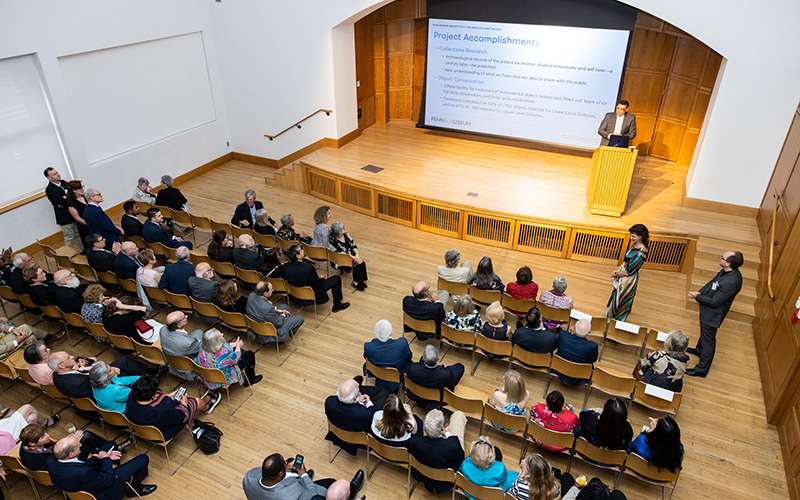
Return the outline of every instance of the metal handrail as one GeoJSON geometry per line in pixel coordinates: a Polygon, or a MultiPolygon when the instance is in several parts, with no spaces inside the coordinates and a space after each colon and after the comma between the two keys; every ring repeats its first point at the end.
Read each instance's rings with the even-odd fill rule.
{"type": "Polygon", "coordinates": [[[281,131],[275,135],[270,135],[266,134],[263,136],[268,137],[270,141],[286,132],[295,127],[299,129],[302,128],[301,123],[310,118],[321,112],[326,112],[324,113],[329,117],[333,110],[325,109],[319,109],[302,119],[290,126],[281,131]]]}

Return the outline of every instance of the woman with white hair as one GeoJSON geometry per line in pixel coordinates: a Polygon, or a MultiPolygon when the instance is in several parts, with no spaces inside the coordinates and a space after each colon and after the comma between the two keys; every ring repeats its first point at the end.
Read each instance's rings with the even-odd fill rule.
{"type": "MultiPolygon", "coordinates": [[[[552,290],[542,292],[539,301],[543,305],[556,309],[573,309],[573,299],[565,294],[567,287],[567,279],[562,275],[556,277],[553,281],[553,286],[552,290]]],[[[547,328],[553,330],[561,328],[566,322],[553,321],[543,318],[544,323],[547,328]]]]}
{"type": "Polygon", "coordinates": [[[104,410],[113,411],[124,413],[127,406],[128,397],[131,391],[131,387],[141,376],[120,376],[120,372],[118,368],[114,367],[109,367],[104,361],[97,361],[92,366],[89,372],[89,379],[95,401],[98,407],[104,410]]]}
{"type": "Polygon", "coordinates": [[[168,175],[163,175],[161,178],[161,185],[162,187],[157,194],[155,202],[155,205],[166,206],[172,210],[183,211],[187,211],[188,209],[187,203],[188,201],[178,189],[173,187],[173,178],[168,175]]]}
{"type": "Polygon", "coordinates": [[[280,219],[281,225],[277,233],[278,238],[288,241],[301,241],[307,244],[311,244],[312,239],[306,232],[302,231],[299,234],[295,231],[294,226],[295,222],[292,214],[283,214],[280,219]]]}
{"type": "Polygon", "coordinates": [[[351,258],[352,262],[352,267],[334,265],[334,268],[344,272],[350,272],[352,269],[352,286],[360,291],[364,291],[367,287],[367,276],[366,265],[360,255],[357,247],[353,240],[348,233],[346,227],[340,222],[334,222],[330,228],[329,249],[335,252],[348,254],[351,258]]]}
{"type": "Polygon", "coordinates": [[[221,369],[226,379],[226,385],[203,380],[204,385],[211,391],[215,392],[222,387],[237,383],[247,386],[257,383],[263,379],[262,375],[256,375],[254,370],[255,366],[255,356],[253,352],[248,350],[242,350],[243,342],[238,336],[233,345],[228,344],[219,330],[214,327],[203,333],[201,345],[202,349],[198,355],[197,362],[201,367],[221,369]]]}
{"type": "Polygon", "coordinates": [[[274,221],[269,217],[268,212],[265,208],[260,208],[255,213],[255,225],[253,229],[256,233],[264,235],[274,236],[276,233],[276,226],[274,221]]]}
{"type": "MultiPolygon", "coordinates": [[[[502,488],[505,492],[511,487],[518,477],[518,472],[507,470],[502,461],[502,457],[498,457],[495,448],[487,436],[480,436],[472,446],[470,456],[465,459],[459,470],[466,478],[476,485],[502,488]]],[[[465,494],[471,500],[478,500],[473,496],[465,494]]]]}
{"type": "Polygon", "coordinates": [[[688,340],[685,334],[679,330],[671,330],[664,343],[664,350],[654,352],[639,360],[632,375],[638,380],[674,392],[681,392],[683,377],[686,371],[686,365],[690,358],[686,352],[688,345],[688,340]]]}
{"type": "Polygon", "coordinates": [[[156,200],[156,195],[153,195],[151,190],[150,183],[148,179],[144,177],[140,177],[137,182],[137,186],[133,193],[132,198],[134,201],[141,202],[145,202],[150,204],[154,204],[156,200]]]}

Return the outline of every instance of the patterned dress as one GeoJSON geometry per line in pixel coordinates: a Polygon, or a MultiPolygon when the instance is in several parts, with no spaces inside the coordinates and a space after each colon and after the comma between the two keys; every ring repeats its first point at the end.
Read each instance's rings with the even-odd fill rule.
{"type": "Polygon", "coordinates": [[[608,309],[605,315],[608,319],[613,319],[624,322],[631,311],[633,301],[635,297],[638,284],[639,271],[647,258],[647,250],[631,247],[625,255],[623,267],[629,276],[620,277],[614,280],[614,288],[608,303],[608,309]]]}
{"type": "MultiPolygon", "coordinates": [[[[238,383],[243,383],[243,378],[240,369],[237,364],[241,355],[231,347],[227,342],[224,342],[221,350],[215,353],[211,353],[201,350],[198,356],[197,361],[199,365],[208,368],[217,368],[221,370],[225,376],[227,381],[227,385],[238,383]]],[[[205,381],[201,379],[204,385],[212,391],[224,387],[223,384],[205,381]]]]}

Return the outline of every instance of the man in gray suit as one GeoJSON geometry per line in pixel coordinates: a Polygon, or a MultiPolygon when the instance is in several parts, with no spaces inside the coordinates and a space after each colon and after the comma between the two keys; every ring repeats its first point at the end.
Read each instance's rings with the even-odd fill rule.
{"type": "MultiPolygon", "coordinates": [[[[203,334],[203,330],[197,329],[190,335],[184,330],[188,321],[188,317],[181,311],[175,311],[167,315],[166,320],[166,324],[160,329],[161,346],[163,351],[168,355],[179,357],[184,356],[195,359],[201,350],[201,343],[203,334]]],[[[190,381],[194,379],[194,372],[185,370],[178,370],[170,365],[169,370],[172,374],[185,380],[190,381]]]]}
{"type": "MultiPolygon", "coordinates": [[[[248,296],[246,311],[249,317],[259,322],[270,322],[275,326],[279,342],[284,342],[288,340],[291,333],[295,333],[304,322],[303,316],[291,316],[289,311],[286,305],[282,305],[276,308],[269,300],[273,292],[272,284],[266,281],[261,281],[257,285],[254,291],[248,296]]],[[[260,343],[264,343],[273,342],[272,338],[260,336],[256,336],[250,331],[251,338],[260,343]]]]}
{"type": "Polygon", "coordinates": [[[216,297],[219,284],[212,280],[214,273],[209,263],[205,262],[201,262],[195,266],[195,275],[188,278],[188,284],[191,296],[195,299],[201,302],[216,303],[216,297]]]}
{"type": "Polygon", "coordinates": [[[353,479],[347,484],[331,479],[320,479],[314,482],[308,472],[304,463],[299,466],[295,464],[293,459],[286,460],[277,452],[265,458],[261,467],[253,468],[246,473],[243,480],[243,489],[247,500],[315,500],[321,498],[342,498],[342,492],[347,491],[350,498],[354,497],[361,488],[364,480],[364,470],[357,471],[353,479]],[[329,496],[329,487],[333,490],[329,496]]]}
{"type": "Polygon", "coordinates": [[[616,107],[615,112],[607,113],[601,123],[598,129],[598,134],[602,137],[600,146],[607,146],[611,135],[621,135],[628,138],[629,141],[634,139],[637,131],[636,126],[636,116],[627,112],[629,104],[627,100],[618,100],[616,107]]]}

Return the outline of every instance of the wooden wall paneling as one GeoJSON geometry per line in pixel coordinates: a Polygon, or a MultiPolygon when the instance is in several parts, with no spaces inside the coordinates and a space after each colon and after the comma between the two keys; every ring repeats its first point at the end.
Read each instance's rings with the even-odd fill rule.
{"type": "Polygon", "coordinates": [[[696,82],[682,78],[670,75],[667,80],[661,106],[659,113],[660,117],[664,117],[684,122],[688,122],[694,104],[696,89],[697,87],[696,82]]]}
{"type": "Polygon", "coordinates": [[[389,119],[401,119],[408,120],[412,119],[414,60],[415,22],[413,18],[406,20],[387,22],[388,93],[389,119]]]}
{"type": "Polygon", "coordinates": [[[677,40],[676,48],[672,64],[670,70],[671,75],[680,76],[696,82],[700,81],[708,54],[709,48],[699,41],[693,38],[681,38],[677,40]]]}
{"type": "Polygon", "coordinates": [[[703,72],[703,74],[699,82],[699,88],[710,92],[713,90],[722,60],[722,56],[714,51],[710,49],[703,72]]]}
{"type": "Polygon", "coordinates": [[[707,109],[710,102],[711,94],[709,91],[701,90],[697,90],[695,94],[695,100],[688,121],[687,128],[698,132],[701,130],[707,109]]]}
{"type": "Polygon", "coordinates": [[[653,136],[652,143],[650,151],[650,155],[672,161],[677,159],[683,137],[685,130],[685,122],[674,120],[661,116],[657,120],[653,136]]]}
{"type": "MultiPolygon", "coordinates": [[[[773,252],[773,274],[775,265],[779,260],[784,249],[792,226],[791,222],[787,219],[784,213],[779,206],[778,212],[776,217],[775,234],[774,240],[770,241],[771,235],[771,219],[772,215],[770,213],[770,225],[763,238],[765,251],[764,262],[769,263],[769,248],[774,245],[773,252]]],[[[764,278],[766,281],[766,273],[764,278]]]]}
{"type": "Polygon", "coordinates": [[[419,0],[396,0],[384,7],[387,22],[401,20],[413,19],[417,16],[418,8],[417,4],[419,0]]]}
{"type": "Polygon", "coordinates": [[[783,457],[786,468],[790,470],[795,470],[797,466],[797,459],[800,454],[800,396],[800,390],[795,390],[792,402],[788,410],[785,412],[778,425],[778,430],[782,446],[783,457]]]}
{"type": "Polygon", "coordinates": [[[773,290],[778,299],[785,298],[794,287],[795,281],[800,273],[800,224],[795,222],[792,226],[788,237],[780,254],[780,258],[774,261],[773,274],[773,290]]]}
{"type": "Polygon", "coordinates": [[[793,367],[796,363],[798,346],[796,337],[792,330],[792,326],[785,314],[779,313],[776,317],[776,323],[773,336],[767,346],[765,359],[766,359],[772,384],[776,389],[776,395],[779,400],[785,390],[789,379],[793,373],[793,367]]]}
{"type": "Polygon", "coordinates": [[[800,211],[800,156],[796,160],[793,170],[783,190],[778,190],[781,200],[779,207],[785,214],[789,220],[795,221],[800,211]]]}
{"type": "Polygon", "coordinates": [[[696,145],[699,138],[699,131],[691,130],[687,128],[684,133],[684,136],[681,142],[680,148],[676,162],[677,165],[686,167],[688,168],[691,164],[696,145]]]}
{"type": "Polygon", "coordinates": [[[662,30],[665,23],[666,22],[643,11],[638,11],[637,16],[635,23],[635,27],[645,29],[658,31],[662,30]]]}
{"type": "Polygon", "coordinates": [[[387,22],[387,51],[389,55],[411,52],[414,50],[414,24],[413,19],[410,20],[387,22]]]}
{"type": "Polygon", "coordinates": [[[779,194],[783,192],[784,188],[792,173],[800,155],[800,108],[798,108],[795,113],[789,130],[781,152],[778,159],[760,207],[758,218],[759,226],[763,228],[768,227],[771,221],[773,204],[773,194],[776,189],[779,194]]]}
{"type": "Polygon", "coordinates": [[[354,30],[354,37],[356,57],[357,103],[360,114],[358,119],[359,131],[361,132],[376,122],[375,111],[375,66],[374,16],[368,15],[355,23],[354,30]]]}
{"type": "MultiPolygon", "coordinates": [[[[382,16],[375,13],[373,16],[375,20],[373,34],[374,50],[373,48],[375,72],[374,70],[375,86],[375,106],[376,122],[383,124],[387,123],[389,119],[388,107],[389,105],[388,92],[388,73],[386,24],[377,20],[382,20],[382,16]]],[[[379,12],[383,13],[383,9],[379,9],[379,12]]]]}
{"type": "Polygon", "coordinates": [[[389,91],[389,120],[393,119],[412,120],[412,114],[413,90],[410,88],[406,89],[393,89],[389,91]]]}
{"type": "Polygon", "coordinates": [[[641,116],[656,116],[660,107],[665,84],[667,77],[666,72],[659,72],[651,70],[647,70],[631,69],[626,72],[622,95],[624,99],[628,100],[631,104],[631,112],[637,116],[637,137],[638,135],[638,123],[641,116]]]}
{"type": "Polygon", "coordinates": [[[648,30],[637,27],[634,30],[631,40],[631,45],[626,66],[626,71],[629,69],[640,69],[656,71],[666,74],[668,72],[673,55],[675,46],[677,40],[675,36],[648,30]]]}
{"type": "MultiPolygon", "coordinates": [[[[423,18],[415,20],[414,39],[413,74],[412,120],[418,122],[421,105],[424,84],[425,66],[425,58],[427,34],[427,20],[423,18]]],[[[424,0],[421,4],[425,5],[424,0]]]]}

